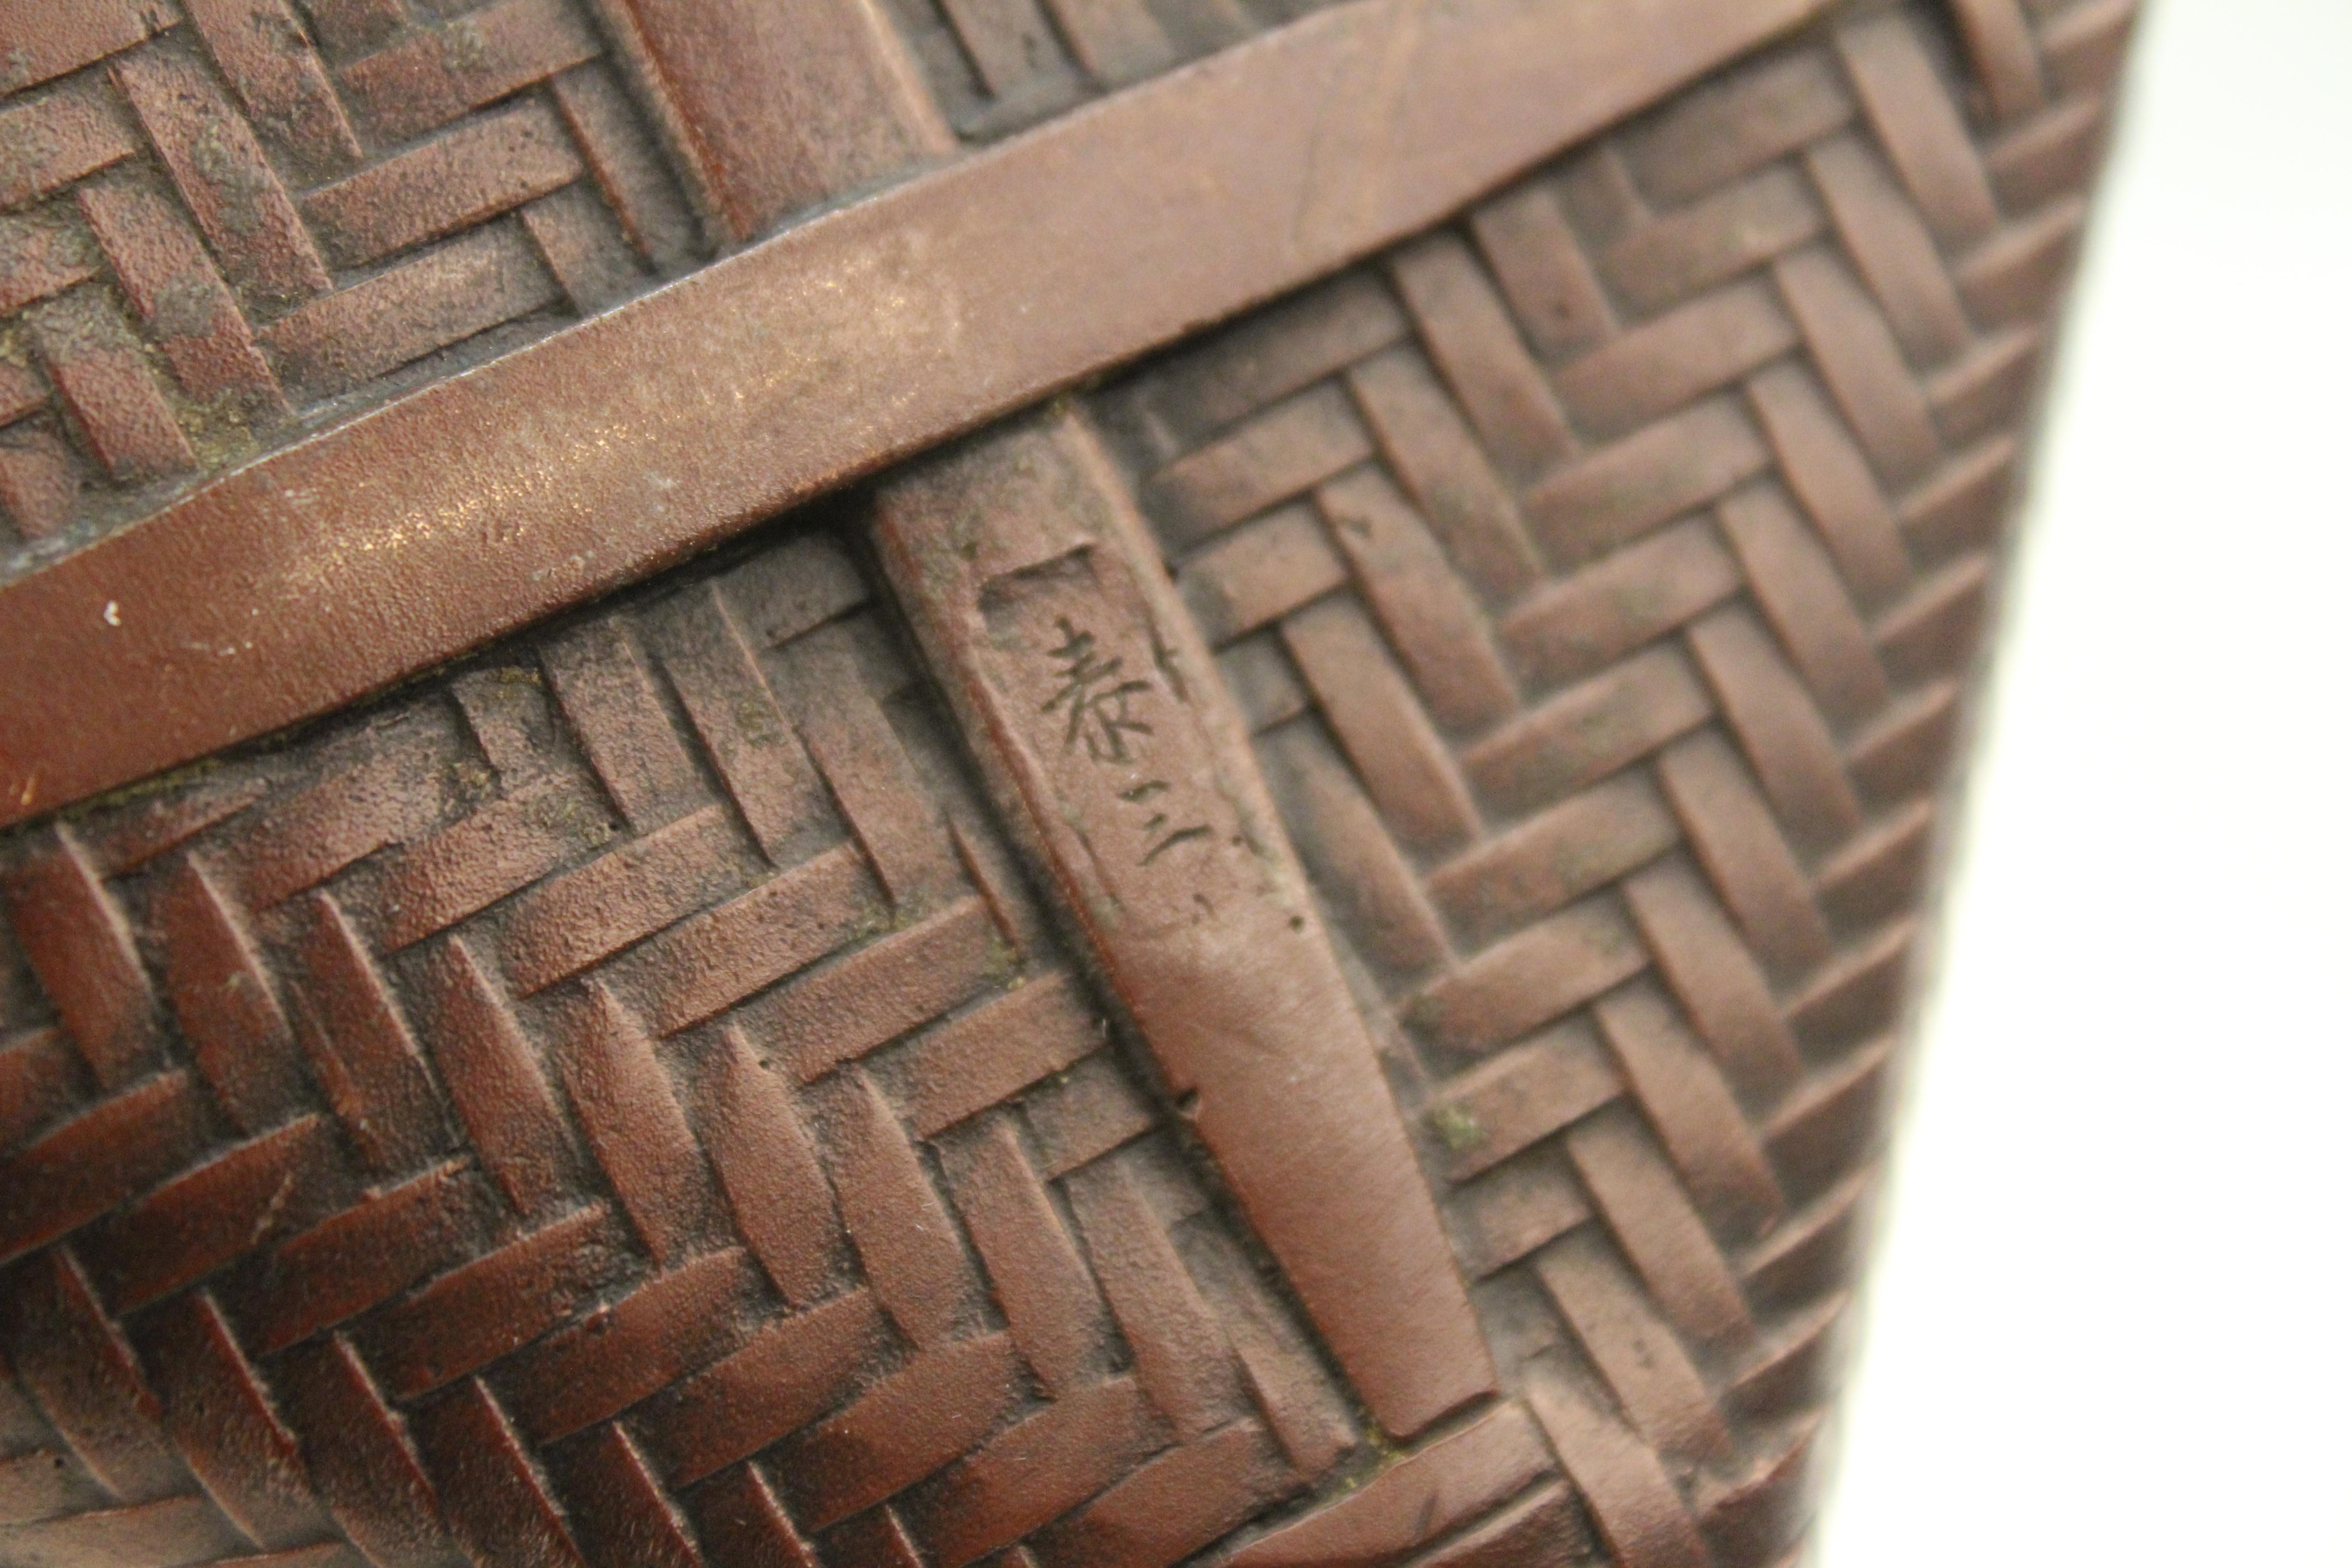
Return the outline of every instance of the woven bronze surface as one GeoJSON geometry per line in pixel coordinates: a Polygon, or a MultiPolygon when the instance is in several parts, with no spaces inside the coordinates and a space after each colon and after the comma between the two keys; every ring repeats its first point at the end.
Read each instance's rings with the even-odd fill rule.
{"type": "MultiPolygon", "coordinates": [[[[881,1564],[1764,1568],[1800,1552],[1942,814],[2030,416],[2134,9],[2126,0],[1932,0],[1828,9],[1762,43],[1702,0],[1670,46],[1597,5],[1591,47],[1643,89],[1567,84],[1610,123],[1531,164],[1465,100],[1458,167],[1341,106],[1321,110],[1396,185],[1315,184],[1322,207],[1203,206],[1196,269],[1176,235],[1064,346],[1011,312],[1004,372],[943,367],[908,424],[728,443],[719,479],[626,458],[642,510],[520,467],[457,522],[364,510],[452,451],[608,406],[572,346],[605,326],[713,364],[649,395],[758,408],[777,342],[727,359],[728,323],[859,223],[1063,179],[1097,136],[1195,133],[1220,82],[1286,59],[1416,81],[1412,11],[1078,0],[691,5],[651,0],[89,0],[51,16],[0,1],[1,503],[18,535],[1,591],[54,666],[151,612],[359,650],[331,679],[173,650],[109,712],[0,704],[0,762],[25,821],[0,856],[0,1564],[881,1564]],[[310,532],[269,568],[207,577],[205,542],[311,507],[310,532]],[[543,591],[494,574],[559,536],[575,574],[543,591]],[[1168,347],[1152,293],[1223,315],[1284,296],[1168,347]],[[186,752],[143,727],[240,743],[178,773],[94,794],[186,752]],[[89,729],[112,738],[59,799],[38,780],[89,729]],[[388,569],[416,598],[357,593],[388,569]]],[[[835,268],[931,334],[918,255],[903,277],[835,268]]]]}
{"type": "Polygon", "coordinates": [[[1263,20],[1236,0],[1174,8],[1165,25],[1139,0],[1063,0],[1051,24],[1035,0],[948,6],[670,5],[631,0],[497,0],[489,5],[398,0],[195,0],[178,11],[158,0],[64,0],[14,7],[0,26],[0,302],[11,363],[0,379],[0,504],[16,531],[0,576],[141,514],[190,479],[227,467],[335,416],[521,343],[678,274],[835,194],[1022,127],[1313,8],[1276,0],[1263,20]]]}

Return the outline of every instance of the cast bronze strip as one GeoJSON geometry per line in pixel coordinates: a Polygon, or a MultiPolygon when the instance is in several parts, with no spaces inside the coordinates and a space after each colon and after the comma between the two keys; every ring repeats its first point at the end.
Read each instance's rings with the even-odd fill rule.
{"type": "Polygon", "coordinates": [[[656,569],[799,500],[1314,277],[1433,221],[1540,158],[1823,7],[1828,0],[1353,0],[793,229],[630,304],[234,472],[0,594],[0,826],[316,714],[656,569]]]}
{"type": "Polygon", "coordinates": [[[1093,951],[1098,968],[1153,1056],[1171,1093],[1369,1409],[1391,1435],[1407,1436],[1496,1386],[1495,1371],[1376,1054],[1253,758],[1247,734],[1108,459],[1076,415],[1059,411],[994,434],[889,481],[877,498],[877,538],[885,568],[1001,806],[1093,951]]]}

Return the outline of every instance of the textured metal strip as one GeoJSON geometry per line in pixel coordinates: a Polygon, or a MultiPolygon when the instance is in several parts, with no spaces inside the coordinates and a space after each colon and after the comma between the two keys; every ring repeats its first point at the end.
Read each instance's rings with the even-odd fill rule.
{"type": "Polygon", "coordinates": [[[1819,8],[1820,0],[1614,0],[1572,6],[1484,0],[1440,9],[1360,0],[1255,40],[758,246],[611,313],[242,469],[0,594],[0,823],[14,821],[317,713],[656,568],[785,505],[1318,274],[1437,217],[1541,157],[1819,8]],[[135,701],[136,721],[89,723],[135,701]]]}

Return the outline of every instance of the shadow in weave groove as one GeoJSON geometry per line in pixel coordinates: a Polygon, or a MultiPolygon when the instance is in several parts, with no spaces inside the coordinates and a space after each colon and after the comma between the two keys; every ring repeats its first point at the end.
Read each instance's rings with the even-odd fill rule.
{"type": "MultiPolygon", "coordinates": [[[[250,757],[32,833],[12,847],[8,1165],[0,1191],[0,1340],[26,1394],[12,1425],[54,1429],[60,1503],[131,1507],[8,1532],[11,1548],[45,1556],[160,1531],[178,1553],[346,1535],[377,1560],[428,1560],[453,1544],[486,1561],[667,1561],[695,1551],[840,1550],[875,1531],[911,1531],[938,1563],[971,1562],[1126,1479],[1146,1493],[1181,1482],[1195,1521],[1152,1519],[1153,1552],[1178,1556],[1329,1467],[1358,1438],[1352,1414],[1231,1220],[1222,1215],[1039,916],[836,530],[795,525],[726,565],[501,648],[412,694],[250,757]]],[[[1102,1531],[1124,1531],[1118,1490],[1034,1541],[1041,1561],[1090,1561],[1102,1531]]]]}
{"type": "Polygon", "coordinates": [[[928,650],[989,658],[985,625],[936,626],[951,596],[912,567],[864,560],[872,497],[854,497],[346,714],[26,829],[7,845],[0,1026],[0,1558],[183,1563],[283,1552],[287,1562],[1161,1565],[1213,1547],[1232,1563],[1765,1565],[1796,1552],[1936,831],[2051,309],[2069,266],[2130,6],[2107,0],[1978,0],[1847,15],[1723,72],[1404,245],[1056,407],[1047,420],[1093,461],[1049,510],[1003,501],[1035,423],[990,432],[881,485],[885,535],[918,492],[982,545],[1084,523],[1097,548],[1157,550],[1239,721],[1202,753],[1277,806],[1360,1005],[1456,1264],[1500,1379],[1429,1355],[1435,1402],[1384,1434],[1351,1326],[1427,1301],[1356,1306],[1264,1222],[1267,1172],[1329,1147],[1284,1144],[1278,1097],[1214,1160],[1215,1084],[1168,1107],[1164,1018],[1117,1046],[1087,962],[1118,971],[1120,911],[1015,868],[1041,826],[991,771],[1013,745],[932,691],[880,582],[893,583],[928,650]]]}

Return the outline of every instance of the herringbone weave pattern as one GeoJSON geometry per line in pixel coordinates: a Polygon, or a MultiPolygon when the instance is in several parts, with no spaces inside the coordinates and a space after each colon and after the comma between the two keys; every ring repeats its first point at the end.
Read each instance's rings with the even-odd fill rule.
{"type": "Polygon", "coordinates": [[[600,306],[695,261],[704,247],[697,223],[585,15],[570,0],[502,0],[473,9],[325,0],[298,14],[287,0],[77,0],[33,21],[0,68],[0,501],[19,547],[0,552],[0,572],[22,563],[27,546],[118,521],[106,495],[213,470],[282,438],[290,416],[348,394],[415,382],[395,373],[469,339],[474,358],[600,306]]]}
{"type": "MultiPolygon", "coordinates": [[[[858,555],[858,516],[830,509],[588,616],[530,633],[373,708],[37,827],[6,847],[0,947],[0,1563],[742,1564],[1302,1565],[1771,1564],[1794,1553],[1932,838],[2047,322],[2105,123],[2129,0],[1964,0],[1850,16],[1698,87],[1391,254],[1185,348],[1088,397],[1219,663],[1377,1031],[1505,1384],[1399,1451],[1368,1424],[1191,1138],[1038,910],[858,555]]],[[[171,15],[125,11],[146,30],[89,57],[204,70],[171,15]]],[[[39,344],[30,429],[86,444],[75,395],[39,344]]],[[[200,215],[166,157],[139,211],[200,215]]],[[[1117,6],[1053,3],[1061,48],[1117,6]]],[[[40,221],[80,222],[125,153],[40,221]]],[[[31,89],[2,114],[96,89],[96,74],[31,89]]],[[[942,5],[971,59],[990,6],[942,5]]],[[[316,5],[313,25],[398,11],[316,5]]],[[[101,296],[86,273],[37,307],[101,296]]]]}
{"type": "Polygon", "coordinates": [[[22,1393],[6,1400],[0,1504],[20,1527],[0,1531],[7,1562],[201,1561],[345,1539],[372,1563],[562,1563],[971,1562],[1060,1518],[1033,1546],[1039,1564],[1172,1560],[1324,1468],[1355,1436],[1346,1410],[1109,1050],[1097,1006],[1045,935],[838,548],[821,535],[768,549],[731,572],[533,642],[330,738],[41,834],[7,881],[20,1017],[37,982],[57,1018],[1,1047],[0,1342],[22,1393]]]}
{"type": "Polygon", "coordinates": [[[1357,960],[1369,1005],[1393,1019],[1391,1058],[1500,1358],[1546,1427],[1618,1561],[1653,1565],[1766,1561],[1789,1546],[1878,1123],[1928,856],[2053,290],[2068,269],[2127,5],[1962,6],[1986,86],[1969,98],[1958,44],[1918,14],[1873,17],[1738,68],[1427,237],[1103,395],[1183,594],[1245,710],[1288,826],[1357,960]]]}
{"type": "MultiPolygon", "coordinates": [[[[480,361],[692,267],[719,241],[750,238],[774,215],[737,211],[742,194],[696,188],[700,105],[674,103],[629,0],[88,0],[0,14],[0,578],[134,516],[171,486],[237,462],[328,416],[480,361]]],[[[893,21],[961,135],[983,142],[1234,42],[1311,5],[1281,0],[1261,19],[1235,0],[1171,8],[1165,23],[1139,0],[906,0],[893,21]]],[[[773,205],[803,205],[824,190],[782,189],[807,172],[755,171],[773,205]]],[[[831,15],[821,4],[775,8],[778,26],[806,26],[831,15]]]]}

